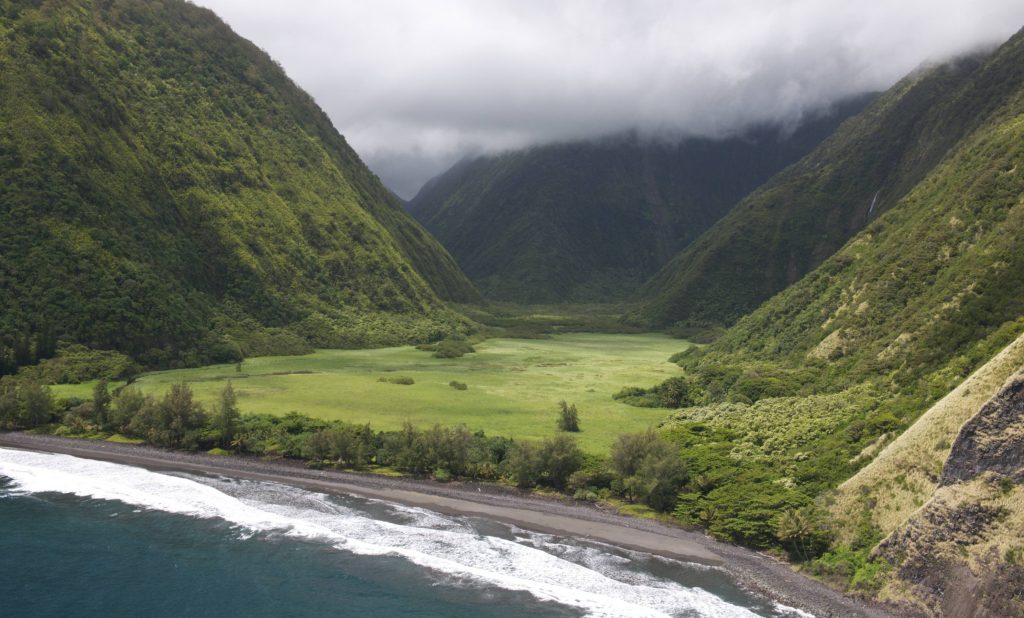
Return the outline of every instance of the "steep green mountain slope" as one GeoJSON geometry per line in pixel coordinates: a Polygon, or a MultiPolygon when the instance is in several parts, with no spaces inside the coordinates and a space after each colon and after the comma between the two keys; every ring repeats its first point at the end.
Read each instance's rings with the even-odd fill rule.
{"type": "Polygon", "coordinates": [[[646,302],[636,317],[643,322],[666,326],[677,322],[730,324],[823,262],[868,223],[896,204],[936,166],[959,140],[981,126],[1020,85],[1011,59],[994,64],[983,54],[921,71],[903,80],[856,117],[849,120],[808,156],[771,179],[657,273],[640,291],[646,302]]]}
{"type": "MultiPolygon", "coordinates": [[[[620,398],[647,405],[665,402],[667,392],[683,406],[666,426],[694,473],[677,510],[679,517],[705,525],[717,535],[758,545],[781,544],[803,560],[829,547],[829,531],[821,529],[811,501],[824,496],[874,458],[883,447],[971,373],[1024,333],[1024,33],[1018,34],[974,70],[974,86],[936,95],[931,107],[944,107],[948,96],[963,104],[977,97],[973,126],[910,191],[812,272],[739,321],[713,344],[678,355],[684,375],[651,391],[625,389],[620,398]],[[990,86],[1002,84],[998,97],[990,86]],[[748,496],[761,496],[752,506],[748,496]]],[[[871,548],[881,539],[884,517],[859,515],[833,541],[830,553],[812,566],[820,575],[870,594],[882,567],[867,560],[871,548]]],[[[902,470],[896,485],[915,482],[909,470],[902,470]]],[[[941,448],[934,443],[915,445],[919,450],[941,448]]],[[[900,500],[876,500],[875,505],[898,504],[900,500]]]]}
{"type": "Polygon", "coordinates": [[[862,97],[839,106],[828,115],[810,120],[789,136],[772,129],[755,130],[742,137],[716,141],[695,138],[678,143],[657,143],[627,135],[589,142],[566,143],[465,160],[427,184],[409,204],[410,210],[442,243],[485,294],[496,299],[526,303],[619,300],[625,298],[681,248],[685,247],[729,210],[744,195],[813,148],[846,117],[862,108],[869,99],[862,97]]]}
{"type": "Polygon", "coordinates": [[[10,343],[34,333],[62,339],[127,352],[147,365],[225,360],[243,353],[264,353],[316,346],[362,346],[421,339],[458,327],[462,320],[441,301],[474,299],[475,291],[447,253],[408,215],[360,160],[309,96],[296,87],[264,52],[238,36],[209,11],[179,0],[126,0],[43,3],[3,0],[0,6],[0,337],[10,343]]]}

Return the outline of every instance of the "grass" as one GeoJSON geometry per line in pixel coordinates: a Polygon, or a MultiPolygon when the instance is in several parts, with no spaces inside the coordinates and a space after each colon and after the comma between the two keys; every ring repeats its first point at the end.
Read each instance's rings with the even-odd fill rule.
{"type": "MultiPolygon", "coordinates": [[[[211,405],[229,379],[233,384],[243,413],[285,414],[291,411],[329,419],[371,423],[375,429],[398,429],[407,420],[418,426],[466,424],[470,429],[520,439],[541,439],[555,434],[559,400],[577,404],[582,432],[575,434],[585,452],[605,453],[620,433],[640,431],[667,418],[666,410],[636,408],[614,401],[611,396],[625,385],[657,383],[680,372],[667,358],[691,344],[662,335],[567,334],[545,339],[490,339],[475,345],[477,352],[453,359],[440,359],[410,346],[367,350],[321,350],[309,355],[265,357],[246,360],[238,372],[234,364],[145,374],[134,384],[146,393],[161,394],[176,382],[188,381],[199,399],[211,405]],[[401,386],[381,381],[396,377],[413,377],[414,384],[401,386]],[[455,390],[449,385],[452,380],[468,384],[467,390],[455,390]]],[[[57,396],[91,397],[91,384],[53,387],[57,396]]]]}
{"type": "Polygon", "coordinates": [[[131,438],[127,437],[120,434],[114,434],[106,438],[106,441],[111,442],[123,444],[141,444],[145,441],[141,439],[131,438]]]}

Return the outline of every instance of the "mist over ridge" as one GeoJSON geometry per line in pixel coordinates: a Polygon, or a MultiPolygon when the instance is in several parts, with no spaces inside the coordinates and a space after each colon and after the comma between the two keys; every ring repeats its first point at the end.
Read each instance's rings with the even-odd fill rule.
{"type": "Polygon", "coordinates": [[[873,3],[858,5],[836,1],[794,0],[767,4],[742,0],[680,3],[657,0],[622,3],[573,0],[556,3],[514,0],[417,2],[386,0],[371,3],[310,1],[298,9],[284,1],[199,0],[279,61],[300,86],[310,92],[368,165],[402,198],[411,198],[421,184],[469,153],[489,153],[531,145],[602,136],[633,129],[648,133],[713,137],[733,134],[754,123],[794,123],[844,97],[887,88],[916,67],[1004,41],[1024,22],[1024,4],[1010,0],[873,3]]]}

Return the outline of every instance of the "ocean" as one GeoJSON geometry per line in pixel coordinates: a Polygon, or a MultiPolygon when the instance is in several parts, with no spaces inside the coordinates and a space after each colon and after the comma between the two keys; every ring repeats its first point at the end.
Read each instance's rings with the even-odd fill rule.
{"type": "Polygon", "coordinates": [[[524,616],[808,616],[752,595],[734,584],[723,570],[580,540],[536,533],[478,518],[450,516],[375,500],[322,494],[281,484],[157,471],[60,455],[0,448],[0,616],[373,616],[515,617],[524,616]]]}

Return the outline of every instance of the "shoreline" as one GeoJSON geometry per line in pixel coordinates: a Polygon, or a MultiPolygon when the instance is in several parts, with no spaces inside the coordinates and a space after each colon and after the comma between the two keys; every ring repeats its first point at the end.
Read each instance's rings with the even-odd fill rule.
{"type": "Polygon", "coordinates": [[[582,538],[672,558],[721,568],[739,584],[774,601],[823,617],[844,616],[886,617],[891,615],[883,608],[848,597],[792,570],[787,563],[745,548],[718,541],[703,534],[651,520],[630,517],[566,499],[538,496],[496,485],[465,482],[439,483],[432,481],[335,470],[314,470],[288,460],[266,460],[240,455],[222,456],[166,450],[144,445],[133,445],[17,432],[0,434],[0,446],[64,454],[160,471],[177,471],[276,482],[321,492],[347,494],[423,508],[445,514],[484,518],[514,525],[531,531],[582,538]]]}

